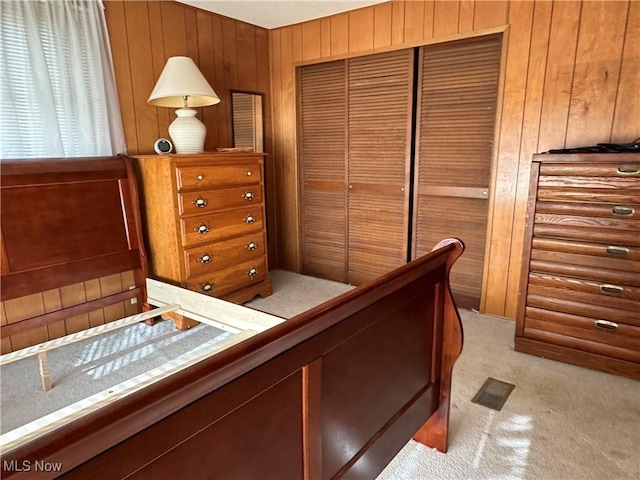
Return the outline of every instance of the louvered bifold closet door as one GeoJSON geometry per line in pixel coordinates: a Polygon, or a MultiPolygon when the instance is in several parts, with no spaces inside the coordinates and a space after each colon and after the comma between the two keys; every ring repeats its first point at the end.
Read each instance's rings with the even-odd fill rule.
{"type": "Polygon", "coordinates": [[[451,279],[452,290],[459,306],[467,308],[478,308],[480,303],[488,209],[488,203],[501,51],[501,34],[421,47],[420,54],[417,116],[415,185],[414,192],[413,259],[428,252],[441,238],[455,236],[465,242],[466,250],[452,270],[451,279]]]}
{"type": "Polygon", "coordinates": [[[306,66],[299,69],[299,155],[301,177],[302,273],[342,282],[346,281],[347,252],[346,225],[346,89],[345,60],[306,66]]]}
{"type": "Polygon", "coordinates": [[[412,49],[356,58],[347,60],[348,95],[348,283],[358,284],[387,272],[407,262],[411,122],[414,54],[412,49]]]}

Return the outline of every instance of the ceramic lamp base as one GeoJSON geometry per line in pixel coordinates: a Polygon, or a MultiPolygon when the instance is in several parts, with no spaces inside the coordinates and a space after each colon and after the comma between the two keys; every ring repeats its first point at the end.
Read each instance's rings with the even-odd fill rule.
{"type": "Polygon", "coordinates": [[[169,132],[177,154],[195,154],[204,152],[204,145],[206,134],[206,127],[200,120],[196,118],[196,110],[189,108],[181,108],[175,111],[177,118],[173,121],[169,127],[169,132]]]}

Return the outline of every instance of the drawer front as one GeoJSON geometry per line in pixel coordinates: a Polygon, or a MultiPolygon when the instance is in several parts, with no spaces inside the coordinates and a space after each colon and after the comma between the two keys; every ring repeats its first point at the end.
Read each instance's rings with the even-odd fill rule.
{"type": "MultiPolygon", "coordinates": [[[[640,232],[640,221],[631,217],[627,218],[612,217],[606,218],[599,216],[590,216],[564,215],[549,213],[536,213],[534,217],[534,221],[536,225],[547,224],[569,228],[577,227],[591,229],[599,229],[610,230],[619,230],[623,232],[640,232]]],[[[614,233],[612,233],[612,238],[616,238],[614,233]]],[[[630,211],[635,212],[635,208],[630,211]]]]}
{"type": "Polygon", "coordinates": [[[590,201],[612,203],[633,204],[638,205],[640,202],[640,194],[637,189],[630,188],[610,189],[604,189],[577,187],[566,189],[553,183],[545,182],[549,185],[540,185],[537,194],[537,200],[542,201],[554,200],[563,201],[567,201],[586,202],[590,201]]]}
{"type": "Polygon", "coordinates": [[[525,315],[525,322],[524,336],[531,339],[621,359],[633,362],[640,363],[640,327],[620,325],[614,330],[604,330],[596,326],[596,320],[585,317],[541,310],[527,307],[525,315]]]}
{"type": "Polygon", "coordinates": [[[244,186],[229,188],[191,192],[179,193],[178,197],[179,211],[181,215],[203,214],[224,209],[236,208],[248,205],[260,204],[262,201],[262,189],[260,184],[253,184],[244,186]]]}
{"type": "MultiPolygon", "coordinates": [[[[627,246],[626,245],[604,244],[547,238],[534,237],[532,241],[532,248],[535,250],[544,250],[593,256],[614,259],[621,259],[630,260],[636,262],[640,261],[640,248],[627,246]]],[[[640,263],[636,264],[640,268],[640,263]]]]}
{"type": "Polygon", "coordinates": [[[251,207],[232,210],[206,215],[184,218],[180,220],[181,226],[183,246],[186,248],[228,238],[247,234],[253,232],[261,232],[264,228],[262,204],[256,204],[251,207]]]}
{"type": "Polygon", "coordinates": [[[199,189],[238,184],[254,183],[258,183],[262,182],[261,164],[257,162],[248,162],[238,164],[226,165],[180,166],[176,168],[177,184],[179,190],[186,189],[199,189]]]}
{"type": "Polygon", "coordinates": [[[640,262],[628,260],[550,251],[533,249],[531,253],[530,271],[563,275],[571,277],[590,279],[610,283],[619,283],[631,286],[640,287],[640,262]]]}
{"type": "Polygon", "coordinates": [[[626,285],[594,281],[580,278],[575,278],[538,273],[529,273],[529,285],[547,286],[555,288],[587,293],[595,295],[598,302],[605,304],[616,299],[624,299],[635,302],[635,308],[640,310],[640,288],[626,285]]]}
{"type": "Polygon", "coordinates": [[[575,164],[569,163],[550,163],[542,162],[540,166],[540,174],[541,176],[606,177],[610,180],[613,178],[631,179],[640,178],[640,163],[637,159],[620,159],[614,162],[590,163],[579,163],[575,164]]]}
{"type": "Polygon", "coordinates": [[[640,205],[635,204],[617,203],[612,204],[596,203],[562,202],[541,201],[536,204],[536,214],[548,214],[562,216],[599,217],[607,219],[628,220],[635,220],[630,224],[638,227],[638,218],[640,218],[640,205]]]}
{"type": "Polygon", "coordinates": [[[527,307],[525,314],[528,321],[532,322],[530,327],[540,330],[552,331],[558,333],[625,348],[636,349],[640,352],[640,327],[623,324],[610,325],[611,322],[603,322],[599,319],[539,309],[532,307],[527,307]]]}
{"type": "Polygon", "coordinates": [[[586,226],[573,226],[539,223],[541,224],[534,224],[533,231],[534,236],[539,237],[580,240],[603,243],[609,245],[619,245],[640,247],[640,236],[637,231],[629,230],[610,230],[603,228],[594,228],[586,226]]]}
{"type": "Polygon", "coordinates": [[[241,264],[218,271],[209,274],[198,278],[187,281],[187,289],[213,296],[218,297],[260,281],[266,279],[266,265],[265,258],[261,257],[252,261],[245,262],[241,264]]]}
{"type": "Polygon", "coordinates": [[[531,284],[528,289],[527,296],[527,306],[535,307],[615,322],[630,325],[640,325],[640,312],[638,301],[624,298],[608,297],[601,295],[554,287],[531,284]]]}
{"type": "Polygon", "coordinates": [[[220,270],[249,261],[254,261],[261,258],[265,255],[265,246],[264,235],[261,231],[252,234],[185,250],[186,281],[188,281],[195,277],[199,277],[207,274],[213,271],[220,270]]]}

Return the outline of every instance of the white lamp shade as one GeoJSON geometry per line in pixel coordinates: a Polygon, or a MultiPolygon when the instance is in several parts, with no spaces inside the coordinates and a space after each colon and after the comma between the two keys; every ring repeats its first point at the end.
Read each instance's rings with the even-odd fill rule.
{"type": "Polygon", "coordinates": [[[202,107],[219,103],[220,99],[207,81],[191,58],[184,56],[177,56],[169,58],[148,100],[149,104],[162,107],[174,107],[179,108],[185,106],[185,96],[189,107],[202,107]]]}

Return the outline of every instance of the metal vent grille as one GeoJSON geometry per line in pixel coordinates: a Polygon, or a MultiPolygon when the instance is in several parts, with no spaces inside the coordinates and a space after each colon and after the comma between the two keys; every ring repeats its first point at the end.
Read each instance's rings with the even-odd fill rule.
{"type": "Polygon", "coordinates": [[[472,400],[472,402],[492,409],[500,411],[508,398],[510,394],[515,387],[515,385],[508,383],[489,377],[477,393],[472,400]]]}

